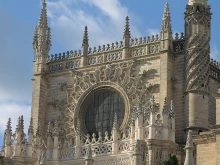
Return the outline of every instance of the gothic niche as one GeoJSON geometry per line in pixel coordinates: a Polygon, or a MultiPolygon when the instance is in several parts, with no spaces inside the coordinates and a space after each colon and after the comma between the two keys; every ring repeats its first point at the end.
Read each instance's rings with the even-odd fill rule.
{"type": "Polygon", "coordinates": [[[98,134],[99,133],[105,134],[106,130],[110,135],[113,127],[114,116],[117,115],[118,122],[119,126],[121,126],[124,120],[125,110],[125,104],[123,98],[118,91],[110,87],[103,87],[91,91],[88,96],[84,100],[80,109],[80,117],[82,125],[82,131],[86,134],[90,133],[88,134],[92,135],[94,133],[98,134]]]}

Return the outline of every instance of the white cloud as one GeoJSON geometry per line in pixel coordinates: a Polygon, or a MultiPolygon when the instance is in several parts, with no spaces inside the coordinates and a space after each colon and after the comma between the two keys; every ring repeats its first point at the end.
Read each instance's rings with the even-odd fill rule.
{"type": "Polygon", "coordinates": [[[11,118],[12,122],[12,126],[13,132],[14,133],[17,124],[17,120],[19,116],[23,115],[24,116],[24,120],[25,132],[26,134],[29,126],[31,113],[31,107],[30,105],[26,105],[13,102],[0,102],[0,108],[1,112],[0,119],[0,135],[2,136],[6,128],[6,124],[7,124],[9,118],[11,118]]]}
{"type": "MultiPolygon", "coordinates": [[[[64,49],[77,49],[81,48],[82,39],[84,28],[87,24],[89,32],[90,46],[96,46],[113,42],[118,41],[123,39],[123,34],[125,19],[128,14],[127,8],[121,4],[119,0],[102,0],[104,1],[96,0],[82,0],[77,2],[73,1],[72,3],[68,1],[59,0],[55,2],[48,2],[48,16],[50,19],[52,31],[52,37],[54,41],[64,49]],[[87,9],[82,9],[82,6],[86,8],[87,9]],[[78,3],[78,6],[74,4],[78,3]]],[[[131,17],[131,32],[132,36],[141,36],[141,33],[137,29],[136,25],[132,19],[132,14],[128,13],[131,17]]]]}
{"type": "Polygon", "coordinates": [[[213,58],[215,60],[220,61],[220,51],[218,47],[216,46],[212,46],[211,49],[211,58],[213,58]]]}

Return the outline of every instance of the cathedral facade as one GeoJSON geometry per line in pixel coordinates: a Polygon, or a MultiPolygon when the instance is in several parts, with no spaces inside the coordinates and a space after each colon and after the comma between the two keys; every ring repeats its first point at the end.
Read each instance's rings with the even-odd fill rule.
{"type": "MultiPolygon", "coordinates": [[[[29,165],[36,165],[40,164],[47,165],[160,165],[172,155],[176,155],[180,165],[208,164],[213,165],[217,163],[217,148],[216,156],[210,157],[203,161],[198,160],[203,157],[203,144],[200,139],[204,139],[205,135],[215,132],[217,113],[216,108],[220,104],[218,92],[220,85],[220,65],[210,58],[211,9],[206,0],[189,0],[185,13],[185,32],[180,34],[172,32],[170,10],[167,2],[165,6],[160,34],[141,38],[131,38],[129,22],[129,17],[126,18],[123,40],[114,43],[91,48],[89,46],[89,29],[85,27],[82,44],[82,50],[49,55],[51,44],[51,33],[48,24],[46,2],[43,2],[39,22],[35,30],[33,43],[34,55],[34,66],[32,98],[31,120],[26,139],[23,116],[19,117],[15,133],[11,132],[11,123],[10,118],[5,131],[4,149],[4,164],[29,165]],[[210,158],[216,159],[211,163],[206,161],[210,158]]],[[[207,140],[205,145],[211,142],[207,140]]],[[[214,139],[211,143],[217,143],[214,139]]]]}

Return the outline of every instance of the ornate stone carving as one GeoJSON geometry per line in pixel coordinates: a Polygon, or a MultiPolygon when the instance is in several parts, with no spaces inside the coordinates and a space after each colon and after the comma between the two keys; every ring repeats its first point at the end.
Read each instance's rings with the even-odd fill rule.
{"type": "Polygon", "coordinates": [[[82,71],[72,71],[72,75],[74,87],[67,89],[68,96],[67,97],[67,105],[68,105],[66,109],[63,113],[64,119],[65,117],[67,131],[68,135],[75,135],[75,127],[72,126],[76,124],[77,112],[75,112],[76,107],[77,107],[84,97],[87,94],[94,88],[107,85],[110,86],[114,86],[114,88],[117,88],[126,94],[129,100],[131,105],[135,104],[138,95],[142,97],[143,96],[149,95],[154,92],[159,85],[157,84],[148,84],[147,79],[148,81],[148,76],[156,72],[152,69],[147,71],[143,71],[140,75],[135,74],[134,69],[137,63],[137,62],[133,61],[128,62],[120,63],[109,65],[99,67],[92,71],[88,70],[82,71]]]}
{"type": "Polygon", "coordinates": [[[196,7],[187,6],[186,11],[185,17],[186,25],[186,91],[197,90],[208,91],[209,83],[209,77],[210,65],[209,67],[210,59],[210,25],[211,15],[209,9],[208,11],[209,6],[202,8],[204,7],[200,6],[199,7],[200,12],[195,11],[198,7],[194,6],[196,7]]]}

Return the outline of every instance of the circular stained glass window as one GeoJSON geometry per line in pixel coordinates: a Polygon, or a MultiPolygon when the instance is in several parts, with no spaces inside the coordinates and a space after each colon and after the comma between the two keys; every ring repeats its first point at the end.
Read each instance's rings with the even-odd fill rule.
{"type": "Polygon", "coordinates": [[[91,135],[94,133],[98,134],[100,131],[103,135],[106,131],[110,134],[112,130],[114,118],[115,114],[117,114],[118,125],[120,126],[124,120],[125,108],[123,100],[119,93],[114,90],[115,89],[109,88],[103,88],[92,91],[87,98],[86,101],[88,103],[86,112],[85,117],[85,125],[88,133],[91,135]]]}

